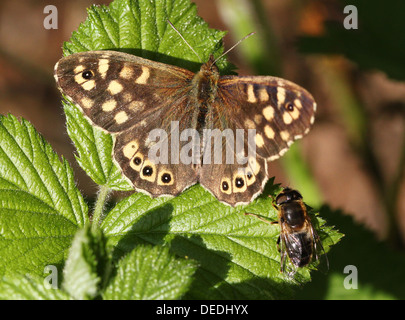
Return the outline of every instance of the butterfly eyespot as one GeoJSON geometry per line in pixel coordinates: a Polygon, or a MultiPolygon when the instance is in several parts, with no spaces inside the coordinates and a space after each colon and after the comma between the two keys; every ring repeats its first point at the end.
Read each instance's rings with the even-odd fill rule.
{"type": "Polygon", "coordinates": [[[152,176],[153,172],[153,168],[151,166],[147,166],[143,168],[142,172],[144,176],[152,176]]]}
{"type": "Polygon", "coordinates": [[[222,183],[222,190],[225,191],[229,190],[229,186],[228,182],[224,181],[222,183]]]}
{"type": "Polygon", "coordinates": [[[244,180],[241,178],[239,177],[235,179],[235,184],[237,188],[242,188],[244,185],[244,180]]]}
{"type": "Polygon", "coordinates": [[[247,176],[248,180],[250,180],[253,176],[254,175],[250,172],[248,172],[246,176],[247,176]]]}
{"type": "Polygon", "coordinates": [[[294,105],[293,103],[289,102],[290,103],[286,103],[285,107],[287,111],[291,112],[294,111],[295,106],[294,105]]]}
{"type": "Polygon", "coordinates": [[[138,166],[139,165],[141,164],[142,160],[140,157],[135,157],[133,160],[134,164],[138,166]]]}
{"type": "Polygon", "coordinates": [[[89,70],[86,70],[82,72],[82,77],[87,80],[90,80],[94,75],[93,71],[89,70]]]}
{"type": "Polygon", "coordinates": [[[161,178],[161,180],[163,183],[167,183],[171,182],[172,179],[170,174],[168,173],[164,173],[161,178]]]}

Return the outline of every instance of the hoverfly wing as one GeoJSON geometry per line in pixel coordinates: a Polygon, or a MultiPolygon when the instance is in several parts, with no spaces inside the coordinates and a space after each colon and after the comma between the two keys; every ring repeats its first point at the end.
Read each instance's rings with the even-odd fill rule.
{"type": "Polygon", "coordinates": [[[318,265],[315,267],[319,270],[326,274],[328,272],[329,268],[329,261],[326,252],[323,247],[321,239],[312,224],[311,223],[311,228],[310,228],[313,240],[314,250],[313,262],[318,261],[319,261],[318,265]]]}

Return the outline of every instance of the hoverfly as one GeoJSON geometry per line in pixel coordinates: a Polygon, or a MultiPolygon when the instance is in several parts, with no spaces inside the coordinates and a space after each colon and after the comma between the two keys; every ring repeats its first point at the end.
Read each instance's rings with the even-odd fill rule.
{"type": "MultiPolygon", "coordinates": [[[[288,188],[284,188],[282,192],[273,201],[273,205],[278,212],[278,221],[271,222],[261,217],[254,214],[246,213],[248,215],[253,215],[266,222],[273,224],[278,223],[280,226],[280,235],[277,242],[281,256],[280,265],[280,271],[287,274],[292,278],[299,268],[307,265],[313,261],[319,259],[318,253],[321,251],[325,252],[321,243],[320,239],[313,226],[302,196],[298,191],[288,188]]],[[[328,261],[325,253],[326,262],[328,266],[328,261]]]]}

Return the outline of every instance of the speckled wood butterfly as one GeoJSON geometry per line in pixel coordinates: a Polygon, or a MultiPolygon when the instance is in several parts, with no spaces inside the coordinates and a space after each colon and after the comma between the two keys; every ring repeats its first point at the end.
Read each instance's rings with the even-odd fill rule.
{"type": "Polygon", "coordinates": [[[303,88],[287,80],[268,76],[221,76],[212,55],[196,74],[178,67],[149,60],[128,54],[114,51],[91,51],[78,53],[63,58],[55,65],[55,78],[60,91],[78,107],[94,126],[114,135],[113,157],[125,176],[132,182],[135,190],[144,192],[152,196],[169,195],[176,196],[188,187],[198,182],[212,193],[219,200],[232,206],[252,201],[262,191],[269,176],[268,162],[282,156],[293,142],[308,132],[313,121],[316,105],[312,96],[303,88]],[[232,143],[232,134],[242,139],[244,145],[240,149],[228,148],[232,143]],[[149,134],[156,129],[161,129],[168,134],[154,140],[149,134]],[[214,143],[212,138],[205,133],[219,132],[219,143],[214,143]],[[166,161],[158,161],[151,157],[151,151],[162,159],[164,152],[166,161]],[[249,151],[252,145],[254,150],[253,157],[249,151]],[[158,143],[167,147],[156,148],[158,143]],[[247,134],[238,135],[241,131],[247,134]]]}

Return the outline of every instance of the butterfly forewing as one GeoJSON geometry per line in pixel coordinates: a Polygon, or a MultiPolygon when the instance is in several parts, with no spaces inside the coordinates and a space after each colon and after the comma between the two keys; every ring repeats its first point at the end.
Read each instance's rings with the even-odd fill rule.
{"type": "Polygon", "coordinates": [[[187,70],[148,60],[124,53],[107,51],[93,51],[74,54],[61,59],[55,67],[55,77],[60,90],[79,107],[88,118],[96,125],[109,132],[120,132],[132,127],[140,121],[151,118],[147,121],[155,123],[159,127],[159,121],[156,122],[156,112],[177,104],[185,95],[188,81],[194,75],[187,70]]]}
{"type": "Polygon", "coordinates": [[[314,121],[314,116],[316,108],[316,104],[311,94],[301,87],[291,82],[281,78],[261,76],[250,77],[224,76],[220,82],[218,91],[223,104],[228,105],[228,109],[233,110],[228,115],[229,121],[235,123],[236,128],[256,130],[255,139],[256,151],[259,156],[271,161],[283,155],[294,141],[303,137],[309,130],[314,121]]]}

